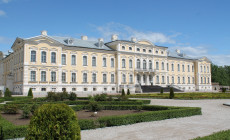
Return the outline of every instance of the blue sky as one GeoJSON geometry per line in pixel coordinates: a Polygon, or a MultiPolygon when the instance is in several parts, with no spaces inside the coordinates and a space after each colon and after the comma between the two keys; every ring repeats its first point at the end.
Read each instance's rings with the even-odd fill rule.
{"type": "Polygon", "coordinates": [[[152,41],[154,44],[166,46],[171,50],[179,49],[188,55],[196,57],[199,56],[207,56],[214,64],[223,65],[230,65],[230,15],[230,1],[228,0],[142,0],[0,0],[0,51],[7,52],[10,48],[16,37],[26,38],[39,35],[41,30],[48,30],[48,35],[61,36],[69,36],[78,38],[82,35],[87,35],[92,40],[103,37],[105,41],[109,41],[111,34],[118,34],[120,39],[125,39],[129,40],[132,37],[137,37],[137,39],[146,39],[152,41]]]}

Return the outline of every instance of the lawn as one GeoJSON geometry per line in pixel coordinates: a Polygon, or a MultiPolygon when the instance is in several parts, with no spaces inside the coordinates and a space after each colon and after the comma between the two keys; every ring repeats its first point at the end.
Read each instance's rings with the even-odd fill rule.
{"type": "Polygon", "coordinates": [[[208,136],[202,137],[200,137],[193,140],[230,140],[230,130],[225,130],[227,131],[221,131],[208,136]]]}
{"type": "MultiPolygon", "coordinates": [[[[230,99],[230,93],[206,93],[198,92],[195,92],[191,93],[175,93],[174,99],[182,99],[189,100],[206,99],[230,99]]],[[[129,98],[147,98],[164,99],[168,99],[169,97],[169,93],[162,93],[164,94],[156,93],[151,93],[147,94],[135,94],[129,95],[129,98]]]]}

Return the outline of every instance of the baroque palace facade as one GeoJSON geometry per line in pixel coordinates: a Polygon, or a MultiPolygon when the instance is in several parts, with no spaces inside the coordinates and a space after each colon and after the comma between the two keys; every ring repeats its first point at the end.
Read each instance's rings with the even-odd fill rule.
{"type": "Polygon", "coordinates": [[[63,91],[79,93],[117,93],[124,89],[130,89],[131,93],[137,92],[142,93],[141,86],[146,85],[156,85],[164,87],[171,86],[178,88],[184,91],[212,91],[211,80],[211,62],[206,57],[196,58],[189,57],[177,50],[174,52],[170,52],[167,47],[157,46],[146,40],[141,40],[137,41],[135,37],[130,40],[118,40],[118,35],[112,35],[110,42],[105,43],[101,37],[98,41],[89,41],[87,36],[83,36],[79,39],[64,37],[48,36],[46,31],[42,31],[41,35],[25,39],[21,38],[17,38],[11,48],[14,51],[6,55],[0,52],[0,85],[8,88],[16,94],[27,95],[29,88],[32,88],[34,94],[44,95],[50,91],[54,91],[58,92],[63,91]]]}

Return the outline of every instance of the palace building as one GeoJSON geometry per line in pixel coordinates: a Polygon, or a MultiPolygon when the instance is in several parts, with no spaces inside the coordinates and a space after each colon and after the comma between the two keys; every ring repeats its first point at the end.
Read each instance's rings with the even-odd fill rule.
{"type": "Polygon", "coordinates": [[[173,87],[182,91],[212,91],[211,80],[211,62],[207,57],[195,58],[187,56],[179,50],[169,52],[168,47],[158,46],[147,40],[137,40],[135,37],[130,40],[119,40],[117,35],[112,35],[110,42],[106,42],[100,37],[97,42],[88,40],[87,36],[83,36],[79,39],[68,37],[47,36],[47,31],[42,31],[41,35],[29,38],[17,38],[11,47],[13,51],[8,53],[7,55],[0,52],[0,86],[10,89],[14,94],[21,95],[27,95],[29,88],[32,88],[34,94],[45,95],[50,91],[60,92],[63,91],[85,94],[108,93],[119,93],[122,89],[129,90],[133,93],[142,93],[144,86],[173,87]]]}

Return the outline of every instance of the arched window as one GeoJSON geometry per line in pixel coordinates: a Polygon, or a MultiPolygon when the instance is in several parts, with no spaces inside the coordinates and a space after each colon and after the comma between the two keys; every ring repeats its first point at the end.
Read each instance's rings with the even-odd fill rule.
{"type": "Polygon", "coordinates": [[[46,73],[47,72],[43,71],[41,73],[41,81],[44,82],[46,81],[46,73]]]}
{"type": "Polygon", "coordinates": [[[169,84],[169,76],[167,76],[167,84],[169,84]]]}
{"type": "Polygon", "coordinates": [[[94,55],[92,58],[92,66],[96,66],[96,57],[94,55]]]}
{"type": "Polygon", "coordinates": [[[159,84],[159,76],[156,76],[156,83],[159,84]]]}
{"type": "Polygon", "coordinates": [[[188,77],[188,84],[190,84],[190,77],[188,77]]]}
{"type": "Polygon", "coordinates": [[[164,70],[164,62],[162,62],[162,70],[164,70]]]}
{"type": "Polygon", "coordinates": [[[115,79],[114,74],[111,74],[111,83],[115,83],[115,79]]]}
{"type": "Polygon", "coordinates": [[[146,60],[143,60],[143,69],[146,69],[146,60]]]}
{"type": "Polygon", "coordinates": [[[182,71],[185,72],[185,68],[183,64],[182,67],[182,71]]]}
{"type": "Polygon", "coordinates": [[[174,71],[174,64],[172,64],[172,71],[174,71]]]}
{"type": "Polygon", "coordinates": [[[126,83],[126,75],[124,73],[122,76],[122,83],[126,83]]]}
{"type": "Polygon", "coordinates": [[[185,84],[185,77],[183,77],[183,84],[185,84]]]}
{"type": "Polygon", "coordinates": [[[64,54],[62,54],[62,65],[66,65],[66,55],[64,54]]]}
{"type": "Polygon", "coordinates": [[[203,84],[203,77],[201,77],[201,84],[203,84]]]}
{"type": "Polygon", "coordinates": [[[103,67],[106,67],[106,58],[103,58],[103,67]]]}
{"type": "Polygon", "coordinates": [[[42,51],[41,56],[41,61],[42,63],[46,63],[46,52],[44,51],[42,51]]]}
{"type": "Polygon", "coordinates": [[[122,68],[125,68],[126,67],[125,63],[126,63],[124,58],[123,60],[122,58],[122,68]]]}
{"type": "Polygon", "coordinates": [[[72,73],[72,74],[71,78],[73,83],[77,82],[76,81],[76,73],[72,73]]]}
{"type": "Polygon", "coordinates": [[[83,73],[83,83],[87,83],[87,73],[83,73]]]}
{"type": "Polygon", "coordinates": [[[162,76],[162,84],[165,84],[165,78],[166,77],[162,76]]]}
{"type": "Polygon", "coordinates": [[[140,59],[137,59],[137,68],[140,69],[140,59]]]}
{"type": "Polygon", "coordinates": [[[188,72],[190,72],[190,65],[188,65],[188,72]]]}
{"type": "Polygon", "coordinates": [[[146,75],[143,75],[143,82],[146,83],[146,75]]]}
{"type": "Polygon", "coordinates": [[[149,82],[152,83],[153,83],[153,79],[152,75],[149,75],[149,82]]]}
{"type": "Polygon", "coordinates": [[[103,74],[103,83],[106,83],[107,81],[107,75],[105,74],[103,74]]]}
{"type": "Polygon", "coordinates": [[[56,72],[51,72],[51,80],[52,82],[56,82],[56,72]]]}
{"type": "Polygon", "coordinates": [[[132,68],[133,66],[132,67],[133,63],[132,65],[132,60],[130,58],[129,63],[129,68],[132,68]]]}
{"type": "Polygon", "coordinates": [[[180,84],[180,77],[178,77],[178,84],[180,84]]]}
{"type": "Polygon", "coordinates": [[[180,64],[178,64],[178,73],[180,70],[180,64]]]}
{"type": "Polygon", "coordinates": [[[174,76],[172,76],[172,84],[174,84],[174,76]]]}
{"type": "Polygon", "coordinates": [[[31,81],[35,82],[36,80],[36,71],[31,71],[30,77],[30,81],[31,81]]]}
{"type": "Polygon", "coordinates": [[[149,68],[151,71],[152,67],[152,62],[153,61],[149,60],[149,68]]]}
{"type": "Polygon", "coordinates": [[[200,66],[201,72],[203,72],[203,68],[204,67],[200,66]]]}
{"type": "Polygon", "coordinates": [[[76,55],[72,55],[71,62],[72,65],[76,65],[76,55]]]}
{"type": "Polygon", "coordinates": [[[141,81],[140,77],[139,73],[138,75],[137,73],[137,81],[140,85],[141,82],[140,79],[141,81]]]}
{"type": "Polygon", "coordinates": [[[64,72],[62,72],[62,82],[66,82],[66,73],[64,72]]]}
{"type": "Polygon", "coordinates": [[[156,62],[156,70],[159,70],[159,62],[156,62]]]}
{"type": "Polygon", "coordinates": [[[83,66],[87,66],[87,56],[83,56],[83,66]]]}
{"type": "Polygon", "coordinates": [[[129,83],[133,83],[133,75],[131,73],[129,76],[129,83]]]}
{"type": "Polygon", "coordinates": [[[111,58],[111,67],[114,67],[114,58],[111,58]]]}
{"type": "Polygon", "coordinates": [[[169,64],[167,62],[167,71],[169,71],[169,64]]]}
{"type": "Polygon", "coordinates": [[[92,82],[95,83],[96,83],[96,73],[93,73],[92,76],[92,82]]]}
{"type": "Polygon", "coordinates": [[[51,63],[56,63],[56,54],[57,53],[53,52],[51,54],[51,63]]]}
{"type": "Polygon", "coordinates": [[[31,51],[31,62],[36,62],[36,51],[31,51]]]}

